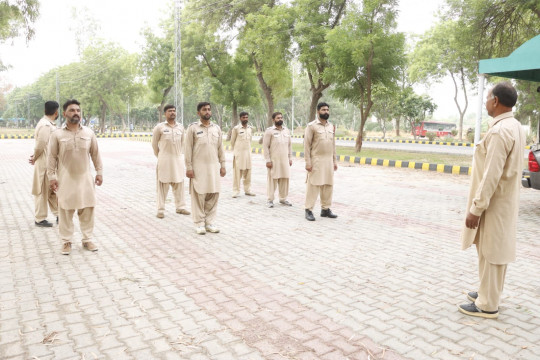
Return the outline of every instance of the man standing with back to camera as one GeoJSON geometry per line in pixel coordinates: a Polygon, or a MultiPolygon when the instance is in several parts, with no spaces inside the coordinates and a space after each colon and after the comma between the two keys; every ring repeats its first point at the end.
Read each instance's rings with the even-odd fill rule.
{"type": "Polygon", "coordinates": [[[157,218],[164,218],[165,204],[169,186],[171,186],[175,201],[176,213],[186,215],[191,213],[186,209],[184,191],[184,178],[185,174],[184,165],[182,157],[184,145],[184,130],[182,125],[176,122],[176,109],[174,105],[169,104],[164,107],[166,121],[159,124],[153,129],[152,146],[154,153],[157,158],[156,174],[157,192],[157,218]]]}
{"type": "Polygon", "coordinates": [[[48,164],[47,173],[49,177],[51,189],[57,193],[58,199],[59,227],[59,234],[62,241],[62,254],[69,255],[71,251],[71,244],[74,232],[73,215],[77,210],[82,236],[82,242],[84,249],[91,251],[98,251],[97,246],[91,241],[94,225],[94,210],[96,202],[95,189],[94,185],[101,186],[103,181],[102,173],[103,169],[102,163],[95,134],[90,128],[81,125],[81,113],[80,104],[76,99],[66,101],[63,106],[63,115],[66,120],[64,126],[53,133],[50,139],[48,151],[48,164]],[[90,159],[92,160],[96,172],[95,181],[92,177],[90,169],[90,159]]]}
{"type": "Polygon", "coordinates": [[[55,101],[47,101],[44,106],[45,114],[41,120],[37,124],[34,137],[35,141],[34,153],[30,156],[29,163],[34,165],[34,172],[32,192],[35,198],[35,225],[42,227],[51,227],[54,225],[47,221],[48,207],[55,216],[58,223],[58,200],[55,192],[50,189],[47,173],[47,155],[49,140],[51,135],[56,129],[55,121],[59,115],[59,104],[55,101]]]}
{"type": "Polygon", "coordinates": [[[483,139],[476,145],[473,161],[470,190],[461,248],[466,249],[475,244],[477,249],[479,266],[478,267],[480,284],[477,291],[468,292],[467,298],[473,303],[459,305],[458,310],[467,315],[486,318],[497,318],[500,299],[503,290],[507,264],[515,260],[516,246],[516,232],[519,204],[519,196],[525,144],[525,135],[520,123],[514,118],[512,110],[517,100],[517,91],[508,81],[497,84],[488,92],[485,105],[488,115],[493,118],[488,122],[489,128],[483,139]]]}

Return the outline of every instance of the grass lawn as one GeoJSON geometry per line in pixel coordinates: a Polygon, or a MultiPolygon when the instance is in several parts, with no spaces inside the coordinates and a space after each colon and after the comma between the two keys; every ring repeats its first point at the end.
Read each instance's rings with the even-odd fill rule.
{"type": "Polygon", "coordinates": [[[1,128],[0,129],[0,134],[17,135],[33,135],[34,133],[34,129],[18,128],[7,128],[3,127],[1,128]]]}
{"type": "MultiPolygon", "coordinates": [[[[472,156],[464,155],[440,154],[417,152],[408,152],[400,150],[398,151],[379,149],[373,149],[363,148],[360,153],[356,153],[353,147],[337,146],[336,151],[338,155],[383,159],[421,162],[439,164],[462,166],[472,166],[472,156]]],[[[303,152],[303,144],[292,144],[293,152],[303,152]]],[[[258,141],[252,141],[252,148],[262,148],[262,144],[259,144],[258,141]]],[[[224,146],[229,146],[231,142],[227,141],[224,141],[224,146]]]]}

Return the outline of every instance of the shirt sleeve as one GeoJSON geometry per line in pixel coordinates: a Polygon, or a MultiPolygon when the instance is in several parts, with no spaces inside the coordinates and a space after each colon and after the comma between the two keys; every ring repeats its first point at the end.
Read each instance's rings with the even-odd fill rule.
{"type": "Polygon", "coordinates": [[[35,135],[35,143],[34,154],[33,158],[35,162],[40,156],[42,156],[48,144],[50,132],[48,127],[46,126],[40,126],[35,135]]]}
{"type": "Polygon", "coordinates": [[[289,160],[292,160],[292,139],[289,131],[287,130],[289,132],[288,141],[288,156],[289,160]]]}
{"type": "Polygon", "coordinates": [[[223,147],[223,138],[222,134],[221,129],[218,128],[218,132],[219,136],[218,141],[218,158],[222,169],[226,167],[226,162],[225,155],[223,147]]]}
{"type": "Polygon", "coordinates": [[[508,155],[511,150],[512,146],[509,141],[506,141],[500,133],[492,133],[486,145],[486,156],[484,172],[481,180],[476,190],[471,207],[469,210],[473,215],[480,216],[488,208],[491,198],[496,190],[500,181],[508,155]]]}
{"type": "Polygon", "coordinates": [[[185,159],[186,171],[192,171],[193,169],[192,165],[193,145],[194,145],[193,140],[193,130],[194,126],[188,126],[187,131],[186,129],[185,148],[185,159]]]}
{"type": "Polygon", "coordinates": [[[263,138],[263,147],[264,161],[265,159],[268,164],[268,162],[272,162],[272,158],[270,156],[270,146],[272,142],[272,131],[268,130],[267,129],[264,133],[263,138]]]}
{"type": "Polygon", "coordinates": [[[94,133],[93,135],[92,133],[90,151],[90,155],[96,171],[96,175],[98,175],[102,176],[103,174],[103,165],[100,154],[97,139],[94,133]]]}
{"type": "Polygon", "coordinates": [[[160,139],[161,133],[161,129],[159,125],[158,125],[154,128],[153,132],[152,141],[152,146],[154,153],[155,156],[158,157],[159,151],[159,146],[158,146],[160,139]]]}
{"type": "Polygon", "coordinates": [[[313,131],[312,127],[308,124],[305,130],[304,139],[304,154],[305,162],[306,166],[310,167],[311,166],[311,149],[313,137],[313,131]]]}
{"type": "Polygon", "coordinates": [[[234,127],[231,132],[231,138],[230,142],[232,150],[234,150],[234,148],[237,136],[237,129],[238,128],[234,127]]]}
{"type": "Polygon", "coordinates": [[[59,149],[57,136],[53,133],[50,138],[48,145],[47,166],[47,175],[49,180],[57,180],[57,176],[56,172],[57,170],[58,154],[59,149]]]}

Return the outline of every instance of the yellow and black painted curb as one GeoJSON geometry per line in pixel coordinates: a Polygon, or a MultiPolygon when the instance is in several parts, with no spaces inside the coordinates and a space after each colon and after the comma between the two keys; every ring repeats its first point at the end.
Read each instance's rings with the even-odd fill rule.
{"type": "MultiPolygon", "coordinates": [[[[352,164],[369,165],[388,167],[403,168],[415,169],[425,171],[435,171],[435,172],[461,175],[470,175],[471,171],[471,167],[467,166],[462,166],[438,164],[411,161],[393,160],[350,156],[340,155],[338,157],[338,161],[343,162],[347,162],[352,164]]],[[[293,156],[297,158],[304,158],[304,152],[293,152],[293,156]]],[[[260,154],[264,151],[262,148],[252,148],[250,152],[260,154]]],[[[227,146],[225,150],[232,150],[231,146],[227,146]]]]}
{"type": "MultiPolygon", "coordinates": [[[[96,134],[97,139],[98,138],[124,138],[131,137],[129,138],[142,137],[152,137],[152,135],[150,134],[96,134]]],[[[18,135],[0,134],[0,139],[33,139],[35,135],[18,135]]]]}
{"type": "MultiPolygon", "coordinates": [[[[375,142],[398,143],[423,144],[430,145],[440,145],[460,147],[474,147],[474,143],[464,142],[446,142],[440,141],[418,140],[394,139],[367,138],[363,139],[364,142],[375,142]]],[[[356,137],[336,137],[336,140],[347,141],[356,141],[356,137]]],[[[303,138],[303,135],[294,135],[293,138],[303,138]]],[[[528,144],[524,149],[529,149],[532,147],[528,144]]]]}

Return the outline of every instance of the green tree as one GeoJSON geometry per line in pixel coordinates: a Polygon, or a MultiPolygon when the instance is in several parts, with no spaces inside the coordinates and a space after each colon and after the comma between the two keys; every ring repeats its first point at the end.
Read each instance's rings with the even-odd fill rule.
{"type": "Polygon", "coordinates": [[[174,35],[172,23],[172,17],[167,21],[163,22],[161,28],[165,34],[164,36],[157,36],[149,29],[145,29],[143,33],[146,43],[140,58],[140,67],[147,81],[147,85],[151,92],[151,100],[159,105],[158,109],[159,113],[159,122],[162,122],[163,108],[170,92],[174,85],[174,46],[173,48],[174,35]]]}
{"type": "Polygon", "coordinates": [[[467,91],[468,85],[476,83],[476,77],[478,60],[471,42],[471,31],[460,21],[449,20],[438,24],[423,35],[413,51],[409,68],[410,79],[414,82],[418,81],[428,84],[434,81],[440,81],[449,74],[454,84],[453,94],[454,102],[459,114],[458,137],[461,141],[463,137],[463,122],[468,106],[468,98],[467,91]],[[463,98],[460,100],[460,93],[463,98]]]}
{"type": "Polygon", "coordinates": [[[285,5],[278,5],[271,7],[264,5],[258,13],[249,14],[246,18],[246,25],[241,36],[240,48],[250,56],[255,68],[255,72],[267,106],[267,126],[271,126],[272,122],[271,116],[274,110],[276,100],[290,95],[291,87],[291,74],[289,66],[292,56],[290,49],[291,43],[291,32],[293,24],[293,11],[285,5]]]}
{"type": "Polygon", "coordinates": [[[347,0],[294,0],[293,6],[297,15],[293,33],[293,38],[297,45],[299,54],[298,58],[306,72],[310,83],[311,99],[309,106],[309,112],[308,122],[315,119],[316,109],[317,104],[322,97],[324,91],[332,84],[328,81],[324,81],[324,73],[331,65],[325,50],[324,46],[328,32],[340,24],[341,20],[345,13],[347,0]]]}
{"type": "Polygon", "coordinates": [[[427,114],[432,114],[436,110],[437,106],[428,95],[417,95],[409,86],[400,94],[399,105],[399,110],[404,119],[408,122],[409,127],[412,132],[415,140],[417,137],[414,131],[414,127],[419,125],[423,121],[425,120],[427,114]]]}
{"type": "Polygon", "coordinates": [[[463,29],[467,29],[469,35],[463,38],[463,42],[468,42],[475,50],[476,58],[506,57],[516,48],[516,44],[521,44],[538,34],[540,26],[540,0],[447,0],[447,9],[443,14],[443,18],[452,20],[460,23],[463,29]]]}
{"type": "MultiPolygon", "coordinates": [[[[20,0],[8,1],[2,0],[0,3],[0,42],[3,42],[9,39],[14,38],[20,35],[24,35],[27,41],[33,37],[35,31],[34,30],[33,25],[39,14],[39,2],[36,0],[20,0]]],[[[0,72],[5,68],[0,59],[0,72]]]]}
{"type": "Polygon", "coordinates": [[[364,127],[373,106],[373,93],[375,87],[384,86],[391,86],[399,77],[399,67],[405,62],[404,51],[405,39],[403,33],[396,33],[396,0],[364,0],[360,8],[352,8],[343,19],[342,25],[330,31],[327,37],[327,50],[329,58],[333,65],[325,74],[325,79],[336,84],[333,92],[339,99],[350,101],[359,108],[361,117],[356,142],[356,152],[361,151],[364,127]]]}

